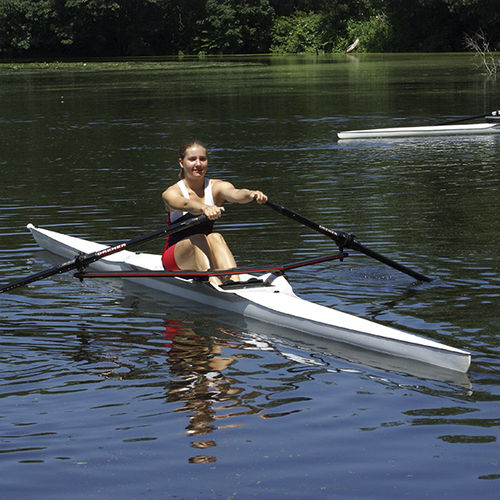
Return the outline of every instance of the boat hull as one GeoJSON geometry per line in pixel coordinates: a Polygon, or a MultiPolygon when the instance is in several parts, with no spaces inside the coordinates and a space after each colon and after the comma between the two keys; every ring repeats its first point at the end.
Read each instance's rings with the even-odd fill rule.
{"type": "MultiPolygon", "coordinates": [[[[307,301],[297,296],[284,276],[276,276],[269,273],[259,277],[265,285],[241,289],[224,289],[208,282],[174,277],[136,278],[125,278],[148,288],[230,312],[249,318],[313,336],[344,343],[369,350],[416,361],[463,373],[468,370],[471,356],[468,352],[348,314],[307,301]]],[[[28,227],[41,247],[61,257],[70,258],[80,252],[89,253],[103,249],[104,245],[39,228],[30,224],[28,227]]],[[[96,271],[127,271],[162,270],[161,257],[157,255],[131,252],[125,250],[96,261],[89,268],[96,271]]],[[[243,279],[251,277],[243,275],[243,279]]]]}
{"type": "Polygon", "coordinates": [[[500,134],[500,123],[481,123],[479,124],[456,125],[421,126],[415,127],[401,127],[359,130],[343,131],[337,134],[339,139],[364,139],[408,137],[437,136],[466,135],[500,134]]]}

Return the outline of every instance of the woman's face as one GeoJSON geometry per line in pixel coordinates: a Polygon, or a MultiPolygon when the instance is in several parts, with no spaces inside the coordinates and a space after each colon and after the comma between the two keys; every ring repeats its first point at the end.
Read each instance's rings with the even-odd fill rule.
{"type": "Polygon", "coordinates": [[[204,177],[207,170],[208,162],[206,149],[202,146],[195,144],[187,149],[183,158],[179,158],[179,163],[184,172],[184,177],[189,178],[204,177]]]}

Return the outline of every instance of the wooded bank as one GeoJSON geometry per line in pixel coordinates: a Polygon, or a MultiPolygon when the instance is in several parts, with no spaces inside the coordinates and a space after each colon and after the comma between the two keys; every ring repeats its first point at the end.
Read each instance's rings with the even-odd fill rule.
{"type": "Polygon", "coordinates": [[[7,59],[34,57],[56,58],[75,57],[114,57],[195,54],[306,53],[343,52],[358,38],[357,52],[427,51],[463,51],[467,49],[464,39],[481,31],[489,43],[491,50],[500,50],[500,17],[499,0],[172,0],[0,0],[0,58],[7,59]]]}

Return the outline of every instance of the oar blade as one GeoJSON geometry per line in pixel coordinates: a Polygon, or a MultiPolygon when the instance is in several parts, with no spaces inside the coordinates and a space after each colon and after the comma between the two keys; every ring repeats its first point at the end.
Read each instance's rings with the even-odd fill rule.
{"type": "Polygon", "coordinates": [[[397,270],[415,278],[420,281],[431,282],[432,278],[426,276],[401,264],[390,259],[389,258],[374,251],[355,241],[353,241],[351,245],[348,247],[358,251],[387,265],[397,270]]]}
{"type": "Polygon", "coordinates": [[[0,293],[6,292],[19,287],[27,285],[31,283],[45,279],[54,275],[63,273],[77,268],[77,265],[74,259],[63,264],[35,273],[23,278],[21,278],[1,287],[0,288],[0,293]]]}

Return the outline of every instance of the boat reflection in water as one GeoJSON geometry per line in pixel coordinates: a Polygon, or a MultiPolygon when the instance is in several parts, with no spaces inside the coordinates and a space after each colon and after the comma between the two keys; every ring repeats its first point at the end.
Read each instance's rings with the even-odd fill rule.
{"type": "MultiPolygon", "coordinates": [[[[222,311],[202,304],[188,306],[182,299],[173,296],[167,302],[164,295],[129,281],[102,279],[101,284],[122,290],[125,302],[131,301],[133,296],[140,297],[141,307],[150,308],[164,307],[168,310],[176,310],[176,318],[193,318],[193,310],[199,317],[207,318],[219,325],[217,329],[223,331],[223,324],[233,332],[253,339],[256,346],[261,345],[268,351],[269,347],[287,357],[286,348],[298,349],[305,357],[299,356],[302,363],[314,364],[318,362],[317,354],[339,359],[362,367],[412,376],[421,379],[448,383],[464,388],[471,388],[470,378],[467,374],[412,360],[365,349],[345,343],[319,337],[257,320],[226,311],[222,311]]],[[[337,372],[343,369],[331,368],[331,359],[327,367],[337,372]]],[[[324,357],[320,364],[325,364],[324,357]]]]}
{"type": "MultiPolygon", "coordinates": [[[[126,331],[118,337],[115,332],[108,338],[101,335],[99,348],[93,347],[94,358],[86,360],[100,367],[99,375],[107,379],[114,376],[124,376],[140,389],[140,399],[157,399],[168,403],[167,413],[179,414],[179,422],[192,451],[186,458],[189,463],[213,463],[217,461],[217,431],[251,425],[252,418],[265,419],[280,418],[307,410],[309,399],[314,398],[304,386],[311,379],[323,377],[350,376],[409,391],[458,395],[469,394],[471,385],[466,374],[363,350],[346,344],[318,338],[221,311],[199,304],[195,307],[176,297],[166,297],[131,282],[104,279],[83,284],[90,296],[102,296],[119,303],[121,314],[118,322],[124,330],[128,330],[128,323],[140,326],[136,334],[126,331]],[[148,326],[146,335],[141,327],[142,318],[148,326]]],[[[89,346],[96,335],[93,328],[88,328],[80,336],[83,350],[75,353],[79,360],[87,359],[89,346]]],[[[106,313],[99,313],[91,323],[95,326],[106,313]]]]}
{"type": "MultiPolygon", "coordinates": [[[[191,436],[203,436],[211,433],[217,429],[216,419],[231,417],[230,413],[223,416],[216,414],[233,406],[238,406],[238,411],[249,414],[258,413],[260,409],[252,408],[250,404],[243,410],[240,396],[244,389],[236,386],[237,381],[224,373],[235,358],[222,355],[224,341],[219,338],[214,340],[197,335],[192,328],[187,327],[182,321],[174,320],[166,320],[164,333],[168,350],[168,363],[170,370],[171,378],[166,384],[166,401],[171,402],[183,402],[182,406],[173,411],[189,414],[189,423],[186,427],[186,435],[191,436]],[[218,405],[216,410],[213,405],[218,405]]],[[[198,454],[189,458],[189,463],[207,463],[216,461],[215,456],[208,454],[198,454]]],[[[198,440],[191,441],[191,446],[196,449],[202,450],[217,446],[214,440],[198,440]]]]}
{"type": "MultiPolygon", "coordinates": [[[[243,320],[237,314],[232,317],[202,310],[190,320],[186,318],[185,312],[172,301],[166,306],[173,312],[165,321],[164,337],[170,377],[165,383],[165,400],[180,405],[172,411],[184,414],[188,420],[185,429],[186,436],[191,439],[190,446],[199,452],[187,460],[191,463],[208,463],[217,461],[215,450],[208,451],[217,446],[216,440],[208,436],[219,430],[245,426],[252,415],[262,419],[281,417],[302,411],[302,402],[309,400],[298,392],[303,382],[321,373],[354,374],[384,384],[402,385],[401,376],[417,377],[418,381],[404,381],[404,389],[426,391],[424,379],[450,384],[445,388],[440,388],[445,392],[469,392],[470,380],[465,374],[362,350],[342,343],[321,340],[252,320],[244,320],[245,326],[232,324],[232,329],[220,327],[220,321],[243,320]],[[251,358],[252,372],[249,378],[245,358],[251,358]],[[348,367],[347,362],[357,366],[348,367]],[[206,318],[199,322],[199,316],[206,318]]],[[[148,303],[142,295],[138,306],[145,309],[163,304],[161,300],[148,303]]],[[[435,383],[429,383],[429,392],[436,392],[435,383]]],[[[125,301],[130,300],[130,288],[125,301]]]]}

